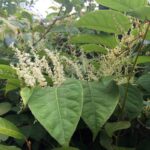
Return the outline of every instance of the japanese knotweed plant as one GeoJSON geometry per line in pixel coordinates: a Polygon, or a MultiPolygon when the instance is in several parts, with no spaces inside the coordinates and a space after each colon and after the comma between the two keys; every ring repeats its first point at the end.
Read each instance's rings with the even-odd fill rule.
{"type": "MultiPolygon", "coordinates": [[[[18,63],[12,65],[14,73],[16,72],[21,82],[21,90],[20,94],[24,104],[29,108],[34,116],[47,131],[62,147],[61,149],[73,149],[68,146],[75,146],[70,142],[74,133],[81,118],[87,126],[92,132],[94,141],[98,137],[99,142],[106,150],[121,149],[129,149],[123,147],[122,143],[118,140],[120,136],[120,131],[117,135],[115,131],[129,128],[131,125],[130,121],[140,116],[143,109],[143,99],[139,85],[143,88],[149,91],[148,85],[143,83],[144,80],[148,81],[149,73],[146,74],[146,77],[141,77],[140,80],[136,81],[136,69],[138,69],[138,64],[141,60],[138,58],[144,58],[144,62],[150,61],[145,57],[140,57],[141,54],[144,47],[145,40],[148,39],[149,29],[150,24],[149,21],[150,8],[146,0],[121,1],[97,0],[98,3],[110,8],[109,10],[100,10],[88,13],[81,17],[74,25],[80,29],[80,34],[70,40],[77,44],[82,44],[80,49],[84,51],[80,57],[73,56],[73,59],[68,57],[60,53],[48,50],[49,49],[42,50],[42,55],[32,47],[30,54],[14,48],[15,54],[18,60],[18,63]],[[93,58],[89,59],[87,53],[94,53],[93,58]],[[137,8],[138,4],[142,7],[137,8]]],[[[131,145],[134,147],[137,145],[131,145]]]]}

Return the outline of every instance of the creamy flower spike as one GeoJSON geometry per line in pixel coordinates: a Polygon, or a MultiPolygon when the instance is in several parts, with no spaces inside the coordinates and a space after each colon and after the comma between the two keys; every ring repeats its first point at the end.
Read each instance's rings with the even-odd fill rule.
{"type": "Polygon", "coordinates": [[[59,59],[59,55],[49,51],[50,50],[45,50],[48,56],[51,60],[53,64],[53,67],[49,66],[48,63],[44,55],[41,59],[37,53],[36,52],[32,50],[31,54],[19,51],[17,48],[13,48],[15,52],[15,54],[18,59],[18,63],[15,65],[11,65],[17,72],[18,75],[20,79],[23,79],[26,85],[30,87],[34,87],[34,86],[38,85],[42,87],[47,86],[47,82],[45,77],[44,75],[45,73],[52,79],[53,83],[55,86],[59,86],[65,79],[64,76],[63,67],[60,62],[59,59]]]}
{"type": "Polygon", "coordinates": [[[13,64],[12,67],[16,70],[18,75],[20,79],[23,79],[26,85],[32,87],[38,84],[38,85],[42,86],[46,86],[47,85],[46,78],[45,80],[43,73],[42,75],[43,67],[44,63],[43,65],[44,56],[42,59],[40,59],[34,54],[35,59],[33,63],[32,58],[32,56],[28,53],[23,52],[19,51],[16,47],[15,50],[14,48],[15,52],[15,53],[18,59],[18,62],[15,67],[13,64]]]}
{"type": "Polygon", "coordinates": [[[53,83],[54,85],[58,85],[62,84],[62,81],[63,83],[65,79],[64,75],[63,64],[62,66],[60,58],[59,53],[55,53],[50,51],[47,49],[45,49],[45,51],[47,55],[52,62],[53,66],[53,74],[52,78],[53,76],[52,80],[53,78],[53,83]]]}

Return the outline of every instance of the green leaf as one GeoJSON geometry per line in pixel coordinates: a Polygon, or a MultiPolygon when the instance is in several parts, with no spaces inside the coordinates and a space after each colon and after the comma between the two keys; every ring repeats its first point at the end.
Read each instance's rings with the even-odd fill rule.
{"type": "Polygon", "coordinates": [[[146,90],[149,92],[150,92],[150,74],[148,74],[141,76],[137,81],[137,83],[141,86],[146,90]]]}
{"type": "Polygon", "coordinates": [[[0,144],[0,150],[21,150],[21,149],[15,146],[8,146],[0,144]]]}
{"type": "Polygon", "coordinates": [[[112,145],[112,138],[108,136],[106,132],[102,130],[100,136],[100,144],[107,150],[113,150],[112,145]]]}
{"type": "Polygon", "coordinates": [[[120,130],[129,128],[131,126],[130,122],[126,121],[121,121],[119,122],[111,122],[113,123],[108,122],[105,126],[105,129],[107,133],[110,137],[112,137],[114,132],[120,130]]]}
{"type": "Polygon", "coordinates": [[[91,29],[111,33],[121,34],[128,31],[131,25],[129,20],[128,17],[127,17],[119,12],[118,12],[111,10],[99,10],[94,12],[88,13],[82,17],[77,21],[76,26],[79,27],[91,29]]]}
{"type": "Polygon", "coordinates": [[[150,56],[139,56],[137,60],[137,64],[147,63],[150,62],[150,56]]]}
{"type": "Polygon", "coordinates": [[[90,52],[94,52],[106,54],[107,52],[107,50],[103,47],[99,45],[93,44],[85,44],[81,46],[81,49],[85,52],[89,53],[90,52]]]}
{"type": "Polygon", "coordinates": [[[7,102],[3,102],[5,103],[0,103],[0,116],[10,111],[11,109],[11,104],[7,102]]]}
{"type": "Polygon", "coordinates": [[[125,12],[130,11],[134,9],[139,7],[146,6],[147,4],[147,0],[95,0],[100,4],[110,8],[121,11],[121,12],[125,12]]]}
{"type": "Polygon", "coordinates": [[[139,7],[141,8],[137,8],[132,11],[128,12],[128,14],[137,18],[138,18],[143,21],[148,20],[150,20],[150,7],[139,7]]]}
{"type": "Polygon", "coordinates": [[[119,43],[118,42],[115,36],[114,35],[102,34],[98,35],[100,36],[96,35],[84,34],[80,34],[76,36],[75,36],[70,39],[71,44],[72,43],[79,44],[77,43],[82,44],[100,44],[110,48],[112,48],[117,47],[115,46],[119,43]]]}
{"type": "Polygon", "coordinates": [[[0,79],[16,79],[17,78],[16,71],[9,66],[7,65],[0,65],[0,79]]]}
{"type": "Polygon", "coordinates": [[[26,106],[31,95],[32,95],[33,89],[31,89],[27,87],[21,89],[20,94],[22,98],[24,106],[26,106]]]}
{"type": "Polygon", "coordinates": [[[83,91],[81,83],[77,80],[71,80],[71,79],[66,81],[59,87],[54,87],[36,88],[34,89],[32,94],[29,100],[28,104],[31,111],[36,118],[45,128],[49,133],[53,137],[62,145],[68,146],[71,138],[75,130],[80,118],[82,110],[83,100],[83,91]]]}
{"type": "MultiPolygon", "coordinates": [[[[127,99],[126,98],[125,110],[125,114],[126,114],[128,118],[133,119],[137,117],[141,112],[143,108],[143,100],[141,92],[138,88],[132,85],[129,85],[127,99]]],[[[121,100],[123,100],[125,95],[126,87],[126,85],[122,85],[124,86],[120,86],[120,96],[121,100]]]]}
{"type": "Polygon", "coordinates": [[[84,97],[84,102],[82,114],[82,118],[92,131],[94,135],[95,138],[100,129],[109,118],[112,114],[115,109],[117,104],[118,104],[119,96],[118,87],[114,81],[112,81],[107,84],[105,84],[102,82],[85,82],[83,83],[84,97]]]}
{"type": "Polygon", "coordinates": [[[20,87],[20,83],[19,79],[8,79],[7,82],[5,89],[5,93],[9,92],[10,91],[14,90],[20,87]]]}
{"type": "Polygon", "coordinates": [[[16,126],[9,121],[5,119],[0,117],[0,134],[6,135],[17,139],[25,139],[25,137],[16,126]]]}
{"type": "Polygon", "coordinates": [[[72,147],[63,147],[59,148],[55,148],[52,150],[79,150],[79,149],[72,147]]]}
{"type": "Polygon", "coordinates": [[[146,36],[146,40],[150,41],[150,30],[149,30],[146,36]]]}

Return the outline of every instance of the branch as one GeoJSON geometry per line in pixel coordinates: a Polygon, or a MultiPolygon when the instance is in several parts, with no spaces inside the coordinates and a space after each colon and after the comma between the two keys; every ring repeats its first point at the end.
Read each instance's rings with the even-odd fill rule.
{"type": "Polygon", "coordinates": [[[74,15],[76,15],[76,13],[67,15],[65,16],[60,16],[63,6],[61,6],[60,10],[57,16],[56,17],[48,27],[48,28],[42,36],[34,43],[33,42],[33,46],[36,46],[40,41],[46,37],[46,36],[51,30],[56,23],[58,21],[71,16],[74,15]]]}
{"type": "Polygon", "coordinates": [[[147,35],[148,31],[150,27],[150,22],[148,22],[148,25],[144,34],[143,37],[142,41],[137,50],[137,54],[134,61],[133,66],[127,80],[127,82],[125,94],[123,101],[122,107],[120,115],[119,120],[122,119],[123,119],[123,114],[125,107],[127,99],[129,87],[130,81],[134,73],[134,72],[137,62],[139,56],[141,51],[144,44],[145,39],[147,35]]]}

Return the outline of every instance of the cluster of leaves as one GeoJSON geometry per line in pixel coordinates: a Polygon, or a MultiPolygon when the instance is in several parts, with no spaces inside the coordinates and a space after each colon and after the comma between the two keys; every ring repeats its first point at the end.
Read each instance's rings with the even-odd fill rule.
{"type": "Polygon", "coordinates": [[[37,17],[20,7],[20,3],[27,2],[16,0],[0,0],[0,34],[0,100],[0,149],[17,150],[26,148],[35,150],[40,149],[80,150],[131,150],[149,150],[150,146],[149,142],[150,138],[150,60],[149,52],[150,50],[150,28],[150,8],[147,0],[126,0],[122,1],[118,0],[96,0],[101,10],[93,11],[96,6],[94,2],[90,1],[87,8],[84,0],[56,0],[61,4],[60,11],[49,16],[43,21],[39,21],[37,17]],[[128,43],[122,49],[126,50],[130,49],[132,63],[130,71],[127,78],[127,83],[118,85],[113,79],[113,77],[103,77],[97,81],[81,81],[78,79],[67,79],[60,87],[37,87],[31,88],[22,86],[15,71],[9,65],[8,63],[17,61],[13,56],[13,52],[9,46],[13,42],[15,46],[24,51],[29,52],[31,46],[41,49],[43,48],[56,49],[68,56],[74,54],[77,60],[80,53],[80,49],[86,53],[88,58],[94,61],[97,56],[109,53],[108,49],[111,50],[119,45],[122,37],[126,34],[135,36],[137,41],[132,47],[128,47],[128,43]],[[130,83],[131,76],[134,78],[134,82],[130,83]],[[71,14],[74,7],[76,12],[71,14]],[[82,11],[83,6],[86,12],[82,11]],[[23,106],[20,103],[22,98],[23,106]]]}

